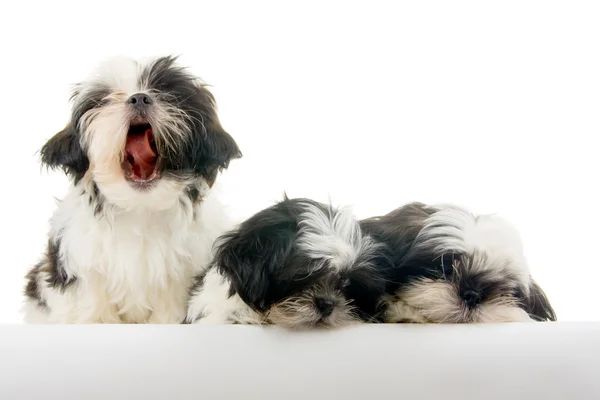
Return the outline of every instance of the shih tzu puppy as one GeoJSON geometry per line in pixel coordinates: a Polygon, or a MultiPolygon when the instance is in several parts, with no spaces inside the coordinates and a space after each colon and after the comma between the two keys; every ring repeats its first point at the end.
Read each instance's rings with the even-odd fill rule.
{"type": "Polygon", "coordinates": [[[545,293],[530,275],[519,233],[506,221],[494,215],[475,215],[457,206],[430,206],[420,203],[410,203],[383,216],[361,221],[363,232],[370,234],[377,240],[387,244],[388,255],[394,261],[395,269],[391,279],[397,286],[393,295],[387,295],[384,322],[447,323],[470,323],[556,320],[556,315],[545,293]]]}
{"type": "Polygon", "coordinates": [[[222,127],[217,116],[215,99],[202,81],[178,64],[175,57],[161,57],[142,62],[124,58],[114,58],[101,65],[89,78],[75,87],[72,96],[72,115],[66,127],[50,139],[41,150],[41,162],[48,167],[62,169],[71,180],[71,186],[52,217],[47,249],[41,260],[27,275],[24,310],[26,322],[41,323],[180,323],[185,316],[190,280],[212,260],[211,246],[216,238],[230,227],[224,208],[211,189],[219,173],[241,154],[235,141],[222,127]]]}
{"type": "Polygon", "coordinates": [[[209,268],[197,276],[195,285],[191,291],[186,323],[204,323],[273,324],[288,328],[335,327],[377,319],[380,301],[386,289],[386,268],[391,268],[391,262],[386,259],[381,245],[363,233],[358,222],[348,208],[340,209],[304,198],[290,199],[285,197],[283,201],[261,211],[218,239],[216,255],[209,268]]]}

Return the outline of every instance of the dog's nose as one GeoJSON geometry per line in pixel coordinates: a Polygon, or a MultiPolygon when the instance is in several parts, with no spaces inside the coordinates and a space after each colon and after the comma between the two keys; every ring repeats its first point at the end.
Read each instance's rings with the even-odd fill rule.
{"type": "Polygon", "coordinates": [[[333,311],[335,304],[333,300],[325,298],[317,298],[316,300],[316,304],[319,311],[322,315],[324,317],[326,317],[330,315],[333,311]]]}
{"type": "Polygon", "coordinates": [[[473,308],[479,304],[481,300],[481,296],[480,293],[474,290],[465,290],[462,294],[461,298],[462,297],[466,304],[469,308],[473,308]]]}
{"type": "Polygon", "coordinates": [[[132,105],[136,107],[137,108],[143,108],[148,106],[152,104],[152,99],[147,94],[141,93],[136,93],[131,96],[127,101],[127,103],[132,105]]]}

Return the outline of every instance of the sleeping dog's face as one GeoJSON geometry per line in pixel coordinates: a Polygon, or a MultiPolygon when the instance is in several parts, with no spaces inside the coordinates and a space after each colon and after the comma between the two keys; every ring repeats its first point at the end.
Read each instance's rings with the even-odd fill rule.
{"type": "Polygon", "coordinates": [[[396,263],[394,280],[398,285],[396,294],[389,299],[386,320],[392,322],[471,323],[484,322],[510,322],[540,320],[555,320],[556,316],[544,292],[530,276],[518,232],[502,219],[490,215],[476,216],[458,207],[429,207],[420,203],[413,203],[398,209],[385,216],[363,221],[363,228],[388,244],[396,263]]]}
{"type": "Polygon", "coordinates": [[[231,294],[237,293],[245,303],[262,315],[266,322],[291,328],[303,328],[317,326],[335,327],[355,322],[373,320],[378,310],[379,302],[385,290],[386,282],[382,274],[382,265],[380,246],[369,237],[362,234],[359,224],[348,210],[338,210],[307,199],[286,200],[258,213],[246,221],[235,231],[228,234],[221,239],[215,259],[215,266],[231,281],[231,294]]]}
{"type": "Polygon", "coordinates": [[[101,193],[107,201],[123,208],[146,207],[153,209],[170,208],[186,191],[192,198],[213,184],[219,170],[228,166],[230,160],[242,156],[236,143],[222,127],[217,116],[215,100],[201,80],[177,65],[174,57],[162,57],[143,63],[128,58],[113,58],[104,63],[86,80],[76,85],[72,97],[73,105],[71,119],[65,128],[49,140],[41,150],[42,162],[53,168],[61,168],[77,183],[82,180],[101,193]]]}

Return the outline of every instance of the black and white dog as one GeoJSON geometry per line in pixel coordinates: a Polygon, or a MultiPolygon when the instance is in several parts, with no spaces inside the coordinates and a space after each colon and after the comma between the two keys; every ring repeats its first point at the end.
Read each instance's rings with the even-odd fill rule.
{"type": "Polygon", "coordinates": [[[494,215],[474,215],[462,208],[454,206],[430,206],[420,203],[410,203],[383,216],[357,221],[348,209],[336,209],[309,199],[286,199],[256,214],[219,239],[215,259],[209,268],[197,276],[191,294],[186,323],[207,323],[274,324],[292,328],[306,328],[318,326],[335,327],[362,322],[474,323],[556,320],[556,315],[544,292],[530,275],[519,234],[508,222],[494,215]]]}
{"type": "Polygon", "coordinates": [[[290,328],[335,327],[366,321],[375,321],[380,312],[379,305],[387,287],[386,272],[392,265],[385,257],[382,245],[363,233],[357,220],[348,208],[337,208],[304,198],[286,199],[259,212],[219,239],[214,261],[206,271],[198,275],[191,293],[186,323],[208,323],[273,324],[290,328]]]}
{"type": "Polygon", "coordinates": [[[215,194],[213,186],[220,171],[228,167],[231,160],[242,156],[237,144],[219,123],[214,98],[201,80],[177,64],[174,57],[162,57],[143,62],[122,58],[114,58],[104,63],[86,80],[75,87],[72,97],[72,118],[65,128],[50,139],[41,149],[41,162],[49,167],[62,169],[72,180],[71,187],[53,215],[46,254],[27,276],[24,311],[27,323],[180,323],[186,315],[186,304],[191,279],[211,261],[214,239],[231,227],[224,209],[215,194]]]}
{"type": "Polygon", "coordinates": [[[545,293],[531,276],[524,254],[519,233],[510,223],[495,215],[474,215],[465,209],[454,206],[429,206],[422,203],[411,203],[382,216],[361,221],[362,230],[381,243],[385,243],[388,255],[394,262],[394,272],[390,278],[396,286],[391,295],[386,295],[384,322],[449,323],[476,323],[556,320],[556,315],[545,293]]]}

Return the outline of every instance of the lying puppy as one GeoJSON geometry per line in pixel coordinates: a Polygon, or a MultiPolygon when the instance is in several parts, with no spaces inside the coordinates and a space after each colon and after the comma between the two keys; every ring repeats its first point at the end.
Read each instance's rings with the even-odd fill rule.
{"type": "Polygon", "coordinates": [[[198,275],[191,293],[186,323],[277,324],[288,328],[335,327],[363,321],[371,321],[377,318],[379,303],[386,289],[385,267],[391,268],[391,263],[383,257],[382,245],[363,234],[358,222],[348,209],[338,209],[307,199],[285,199],[271,207],[259,212],[219,239],[215,258],[208,270],[198,275]]]}
{"type": "Polygon", "coordinates": [[[71,179],[72,185],[52,217],[46,253],[38,264],[27,275],[24,310],[26,323],[179,323],[185,316],[190,281],[194,275],[212,259],[211,247],[217,237],[230,227],[223,207],[211,189],[220,170],[228,167],[230,160],[241,157],[237,144],[222,127],[218,119],[214,97],[197,77],[176,64],[175,57],[161,57],[143,63],[123,58],[116,58],[103,63],[87,80],[75,86],[71,120],[64,129],[49,140],[41,149],[41,162],[49,167],[62,169],[71,179]]]}
{"type": "Polygon", "coordinates": [[[476,216],[461,208],[453,206],[435,207],[419,203],[410,203],[383,216],[363,220],[361,224],[363,231],[386,244],[396,267],[392,279],[397,286],[394,296],[387,296],[384,321],[391,322],[470,323],[556,320],[556,315],[544,292],[532,278],[525,259],[519,234],[510,224],[496,216],[490,215],[476,216]]]}

